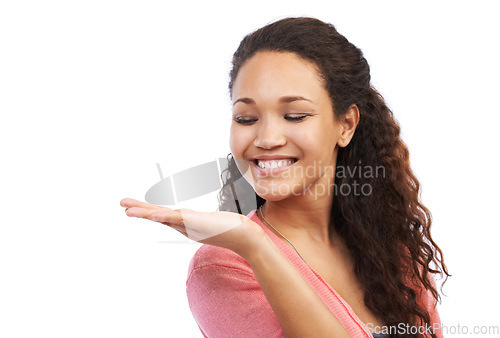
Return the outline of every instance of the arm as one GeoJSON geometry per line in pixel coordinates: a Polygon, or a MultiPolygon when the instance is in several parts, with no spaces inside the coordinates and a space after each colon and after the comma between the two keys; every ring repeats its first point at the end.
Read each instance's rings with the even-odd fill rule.
{"type": "Polygon", "coordinates": [[[292,264],[281,252],[267,235],[263,233],[257,237],[255,247],[247,253],[240,253],[249,263],[260,286],[278,318],[286,337],[351,337],[303,277],[292,264]]]}
{"type": "Polygon", "coordinates": [[[261,289],[248,262],[231,250],[208,245],[200,248],[193,257],[189,265],[188,276],[186,283],[186,292],[190,309],[197,324],[205,337],[256,337],[283,338],[283,331],[279,321],[261,289]]]}
{"type": "MultiPolygon", "coordinates": [[[[259,225],[252,221],[248,217],[229,212],[199,212],[187,209],[178,209],[174,210],[145,203],[131,199],[122,199],[121,204],[125,208],[128,216],[139,217],[162,223],[173,228],[189,238],[202,243],[224,248],[231,250],[243,258],[249,263],[258,282],[264,294],[279,320],[284,334],[288,337],[349,337],[348,333],[290,261],[285,257],[259,225]]],[[[216,319],[220,322],[230,322],[235,319],[230,314],[226,317],[216,319]]]]}

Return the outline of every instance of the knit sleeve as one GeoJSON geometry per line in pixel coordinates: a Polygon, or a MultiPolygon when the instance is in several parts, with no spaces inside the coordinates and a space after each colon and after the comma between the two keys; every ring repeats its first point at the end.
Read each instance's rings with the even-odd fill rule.
{"type": "Polygon", "coordinates": [[[186,290],[189,306],[194,318],[204,337],[283,337],[282,329],[276,316],[259,285],[248,263],[230,250],[208,246],[197,252],[190,264],[186,286],[186,290]]]}

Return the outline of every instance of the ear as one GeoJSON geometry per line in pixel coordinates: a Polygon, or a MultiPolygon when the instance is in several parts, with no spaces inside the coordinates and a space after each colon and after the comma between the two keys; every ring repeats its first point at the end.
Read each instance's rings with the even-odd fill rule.
{"type": "Polygon", "coordinates": [[[346,147],[350,142],[354,134],[356,128],[358,124],[360,116],[358,107],[354,104],[348,108],[347,113],[341,118],[340,123],[341,127],[340,136],[337,143],[340,147],[346,147]]]}

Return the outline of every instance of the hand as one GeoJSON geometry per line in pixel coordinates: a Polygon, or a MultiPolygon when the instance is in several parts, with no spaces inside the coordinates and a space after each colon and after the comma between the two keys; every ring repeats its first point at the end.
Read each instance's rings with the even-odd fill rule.
{"type": "Polygon", "coordinates": [[[142,218],[161,223],[166,225],[176,230],[188,238],[198,242],[226,248],[232,250],[245,258],[246,253],[252,252],[252,248],[257,242],[265,234],[261,227],[246,216],[231,212],[217,211],[219,212],[200,212],[188,209],[173,209],[139,201],[129,198],[121,199],[120,205],[125,208],[126,216],[142,218]]]}

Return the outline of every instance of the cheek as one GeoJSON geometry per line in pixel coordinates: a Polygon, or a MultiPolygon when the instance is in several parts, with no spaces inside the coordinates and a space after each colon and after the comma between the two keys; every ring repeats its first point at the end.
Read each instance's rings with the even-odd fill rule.
{"type": "Polygon", "coordinates": [[[296,143],[303,153],[304,157],[311,160],[329,157],[332,155],[335,147],[335,138],[333,129],[317,125],[313,128],[304,128],[295,130],[292,136],[296,143]]]}
{"type": "Polygon", "coordinates": [[[321,140],[321,136],[317,134],[319,133],[317,129],[312,130],[312,128],[298,128],[288,135],[293,141],[300,149],[302,153],[302,156],[307,157],[315,156],[316,153],[318,153],[319,148],[322,148],[320,138],[321,140]]]}
{"type": "Polygon", "coordinates": [[[251,141],[251,136],[249,132],[245,130],[238,126],[232,126],[230,130],[230,139],[229,141],[230,149],[234,157],[238,157],[239,158],[243,157],[243,153],[248,146],[251,141]]]}

